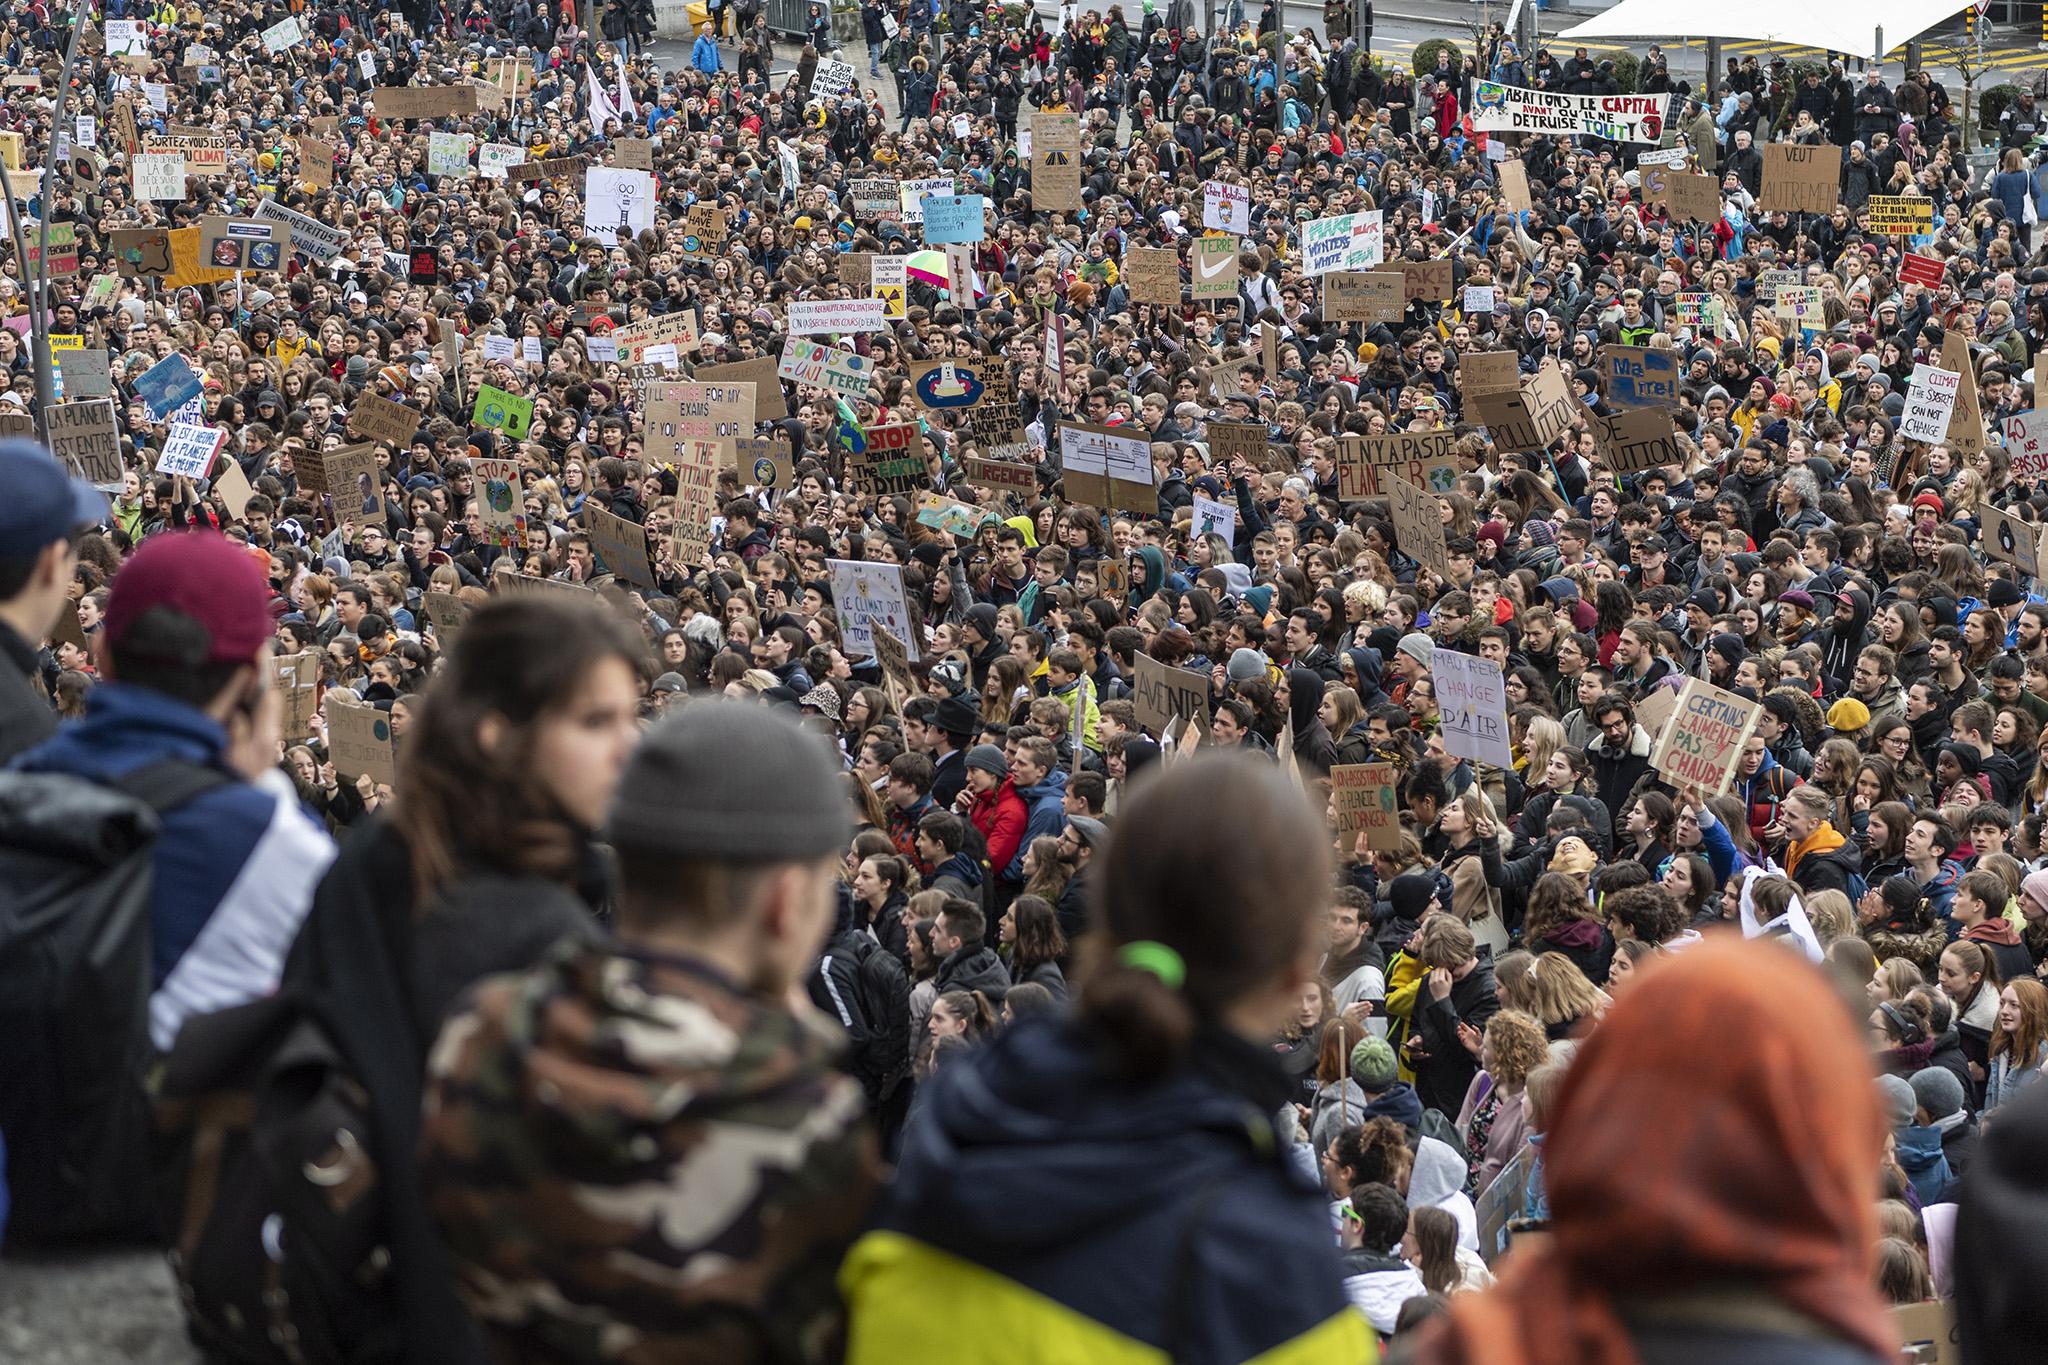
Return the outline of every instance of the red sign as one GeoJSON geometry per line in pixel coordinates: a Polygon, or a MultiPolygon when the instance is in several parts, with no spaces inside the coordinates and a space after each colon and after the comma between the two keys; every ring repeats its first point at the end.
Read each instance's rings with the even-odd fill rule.
{"type": "Polygon", "coordinates": [[[1901,281],[1916,283],[1928,288],[1939,288],[1943,282],[1945,274],[1945,265],[1937,258],[1907,252],[1904,256],[1898,272],[1901,281]]]}

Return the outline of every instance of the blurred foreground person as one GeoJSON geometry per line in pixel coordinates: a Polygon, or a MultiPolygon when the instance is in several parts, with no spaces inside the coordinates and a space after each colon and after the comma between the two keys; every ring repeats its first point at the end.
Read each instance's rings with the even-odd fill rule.
{"type": "Polygon", "coordinates": [[[1577,1053],[1544,1146],[1552,1237],[1513,1254],[1492,1291],[1456,1298],[1447,1318],[1430,1326],[1397,1359],[1448,1365],[1684,1365],[1740,1361],[1747,1365],[1875,1365],[1895,1359],[1895,1342],[1870,1271],[1883,1132],[1864,1052],[1849,1018],[1821,975],[1780,946],[1709,941],[1645,972],[1577,1053]],[[1749,1044],[1727,1047],[1727,1021],[1746,1020],[1749,1044]]]}

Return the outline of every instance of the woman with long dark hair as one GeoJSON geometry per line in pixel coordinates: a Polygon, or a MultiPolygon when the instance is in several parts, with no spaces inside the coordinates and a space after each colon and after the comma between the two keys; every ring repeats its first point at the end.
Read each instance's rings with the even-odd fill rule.
{"type": "Polygon", "coordinates": [[[608,893],[607,865],[594,840],[636,739],[646,644],[607,605],[519,595],[492,600],[469,616],[442,668],[425,692],[402,749],[393,803],[359,825],[322,882],[290,959],[284,984],[324,1026],[378,1119],[361,1139],[374,1162],[382,1219],[411,1347],[431,1342],[436,1360],[483,1360],[482,1347],[450,1296],[439,1237],[428,1221],[414,1156],[427,1052],[450,1003],[482,977],[529,967],[566,935],[594,934],[608,893]]]}
{"type": "Polygon", "coordinates": [[[1067,955],[1069,947],[1052,904],[1039,896],[1025,894],[1019,896],[1002,916],[999,927],[1000,941],[1013,985],[1032,982],[1045,986],[1057,1000],[1068,998],[1068,988],[1060,963],[1067,955]]]}

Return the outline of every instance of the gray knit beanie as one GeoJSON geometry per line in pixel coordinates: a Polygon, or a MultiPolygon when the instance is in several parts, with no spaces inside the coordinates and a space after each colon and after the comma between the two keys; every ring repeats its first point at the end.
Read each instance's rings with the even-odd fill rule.
{"type": "Polygon", "coordinates": [[[838,770],[822,740],[781,711],[738,702],[706,699],[651,728],[627,764],[613,802],[607,833],[613,845],[673,859],[705,858],[723,862],[799,862],[821,857],[844,847],[851,836],[851,818],[838,770]]]}

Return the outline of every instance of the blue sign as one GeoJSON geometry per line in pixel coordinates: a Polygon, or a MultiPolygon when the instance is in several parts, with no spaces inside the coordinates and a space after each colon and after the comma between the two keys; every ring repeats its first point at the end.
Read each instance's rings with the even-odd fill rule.
{"type": "Polygon", "coordinates": [[[1623,406],[1640,407],[1677,405],[1680,352],[1643,347],[1605,346],[1600,349],[1607,373],[1607,395],[1612,402],[1623,406]]]}
{"type": "Polygon", "coordinates": [[[984,197],[979,195],[939,195],[926,197],[922,202],[925,240],[928,246],[956,243],[975,243],[984,239],[984,197]]]}
{"type": "Polygon", "coordinates": [[[173,354],[158,363],[135,380],[136,391],[144,400],[152,421],[163,421],[181,406],[201,393],[201,382],[181,355],[173,354]]]}

